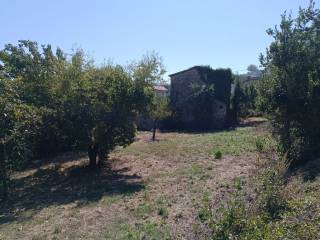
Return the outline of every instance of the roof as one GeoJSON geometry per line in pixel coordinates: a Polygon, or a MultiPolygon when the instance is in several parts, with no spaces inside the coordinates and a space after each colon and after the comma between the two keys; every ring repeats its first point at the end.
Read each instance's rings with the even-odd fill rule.
{"type": "Polygon", "coordinates": [[[180,71],[176,73],[170,74],[169,77],[177,75],[191,70],[195,69],[199,71],[204,70],[208,71],[209,70],[214,70],[210,68],[212,67],[206,66],[194,66],[185,70],[180,71]]]}
{"type": "Polygon", "coordinates": [[[160,85],[158,86],[154,86],[154,88],[153,86],[154,90],[161,91],[167,91],[169,90],[165,87],[160,85]]]}

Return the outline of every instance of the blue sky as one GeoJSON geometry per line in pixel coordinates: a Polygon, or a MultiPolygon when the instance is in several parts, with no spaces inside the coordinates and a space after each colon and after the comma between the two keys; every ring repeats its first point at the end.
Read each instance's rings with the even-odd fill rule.
{"type": "Polygon", "coordinates": [[[0,0],[0,24],[0,49],[7,43],[16,43],[20,39],[27,39],[36,41],[41,44],[48,43],[60,47],[67,52],[71,52],[72,48],[81,47],[100,64],[111,58],[115,63],[124,64],[131,60],[138,59],[146,52],[154,50],[162,56],[166,67],[169,74],[196,65],[210,65],[214,68],[219,67],[229,67],[235,72],[244,70],[251,63],[258,64],[259,53],[264,52],[272,40],[266,33],[267,28],[272,27],[280,22],[280,15],[286,10],[297,12],[299,6],[307,6],[310,0],[175,0],[53,0],[49,1],[37,0],[0,0]]]}

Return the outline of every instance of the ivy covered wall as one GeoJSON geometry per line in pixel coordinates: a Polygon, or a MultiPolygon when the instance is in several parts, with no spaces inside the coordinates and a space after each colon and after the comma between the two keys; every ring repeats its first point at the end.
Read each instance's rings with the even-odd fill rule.
{"type": "Polygon", "coordinates": [[[171,79],[171,90],[170,95],[171,105],[178,127],[190,129],[219,129],[225,127],[228,121],[228,113],[230,102],[231,87],[232,77],[232,73],[230,69],[213,69],[208,66],[195,66],[187,70],[170,75],[171,79]]]}

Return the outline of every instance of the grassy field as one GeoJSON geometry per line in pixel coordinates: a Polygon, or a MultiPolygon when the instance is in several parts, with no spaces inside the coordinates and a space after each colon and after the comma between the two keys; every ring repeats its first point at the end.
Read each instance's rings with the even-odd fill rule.
{"type": "Polygon", "coordinates": [[[12,175],[11,205],[1,206],[0,225],[0,239],[207,239],[208,230],[205,225],[200,219],[199,214],[203,198],[208,197],[217,201],[222,198],[225,192],[232,191],[232,186],[235,181],[246,182],[255,168],[261,152],[260,143],[265,146],[273,144],[265,124],[258,121],[249,121],[241,127],[232,130],[213,133],[159,133],[157,142],[150,142],[150,133],[143,132],[138,134],[136,141],[127,148],[117,150],[113,152],[105,168],[98,172],[91,171],[86,168],[87,161],[86,157],[80,154],[69,154],[48,160],[45,164],[12,175]],[[217,159],[215,155],[218,150],[222,153],[221,159],[217,159]]]}

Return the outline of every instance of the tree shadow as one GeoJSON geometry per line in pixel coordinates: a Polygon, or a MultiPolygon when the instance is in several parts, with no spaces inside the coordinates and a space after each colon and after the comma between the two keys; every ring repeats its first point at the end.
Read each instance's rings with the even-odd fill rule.
{"type": "Polygon", "coordinates": [[[222,132],[226,132],[233,131],[236,129],[237,125],[233,126],[227,126],[223,128],[215,128],[208,129],[204,128],[200,128],[194,129],[196,128],[182,129],[176,129],[172,130],[168,129],[162,129],[161,128],[160,133],[171,133],[173,132],[183,134],[196,134],[194,135],[200,134],[215,133],[222,132]]]}
{"type": "Polygon", "coordinates": [[[293,171],[296,171],[302,173],[303,182],[304,181],[312,181],[316,180],[316,179],[320,174],[320,159],[315,159],[310,161],[303,166],[298,167],[293,171]]]}
{"type": "Polygon", "coordinates": [[[112,169],[110,162],[100,169],[91,169],[84,165],[73,165],[67,168],[62,168],[58,165],[53,165],[38,169],[30,174],[12,179],[10,189],[10,197],[6,204],[0,205],[0,225],[14,221],[24,221],[30,219],[35,214],[45,208],[54,205],[61,205],[71,203],[76,203],[76,206],[98,201],[105,195],[130,194],[145,189],[140,176],[128,173],[129,168],[112,169]],[[26,218],[22,213],[32,209],[31,213],[26,218]]]}
{"type": "Polygon", "coordinates": [[[21,169],[22,171],[36,169],[41,167],[45,167],[54,164],[63,164],[68,162],[75,161],[79,160],[81,158],[85,158],[87,157],[87,153],[83,151],[69,151],[71,152],[58,153],[54,156],[50,156],[43,158],[36,159],[29,162],[28,162],[27,166],[25,166],[21,169]]]}
{"type": "Polygon", "coordinates": [[[226,126],[219,128],[201,128],[201,126],[197,128],[186,128],[166,129],[160,129],[162,134],[163,133],[168,133],[173,132],[191,134],[202,134],[211,133],[226,132],[233,131],[238,127],[259,127],[263,126],[267,128],[269,120],[261,117],[253,117],[245,119],[242,120],[238,123],[231,123],[226,125],[226,126]]]}

